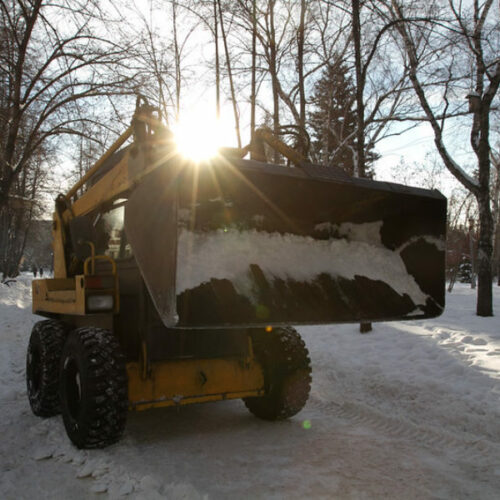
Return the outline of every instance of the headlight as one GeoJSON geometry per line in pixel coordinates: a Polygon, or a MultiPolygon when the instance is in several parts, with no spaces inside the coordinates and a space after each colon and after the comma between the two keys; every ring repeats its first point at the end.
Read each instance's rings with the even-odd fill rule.
{"type": "Polygon", "coordinates": [[[87,297],[87,309],[90,311],[102,311],[109,310],[113,309],[114,304],[114,300],[112,295],[91,295],[87,297]]]}

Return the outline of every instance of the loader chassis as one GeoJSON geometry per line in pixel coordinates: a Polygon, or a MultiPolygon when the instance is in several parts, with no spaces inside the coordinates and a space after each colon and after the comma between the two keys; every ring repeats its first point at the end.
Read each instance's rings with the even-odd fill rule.
{"type": "Polygon", "coordinates": [[[444,234],[447,202],[439,193],[347,177],[341,170],[311,166],[284,144],[261,132],[255,147],[227,150],[224,155],[201,166],[179,158],[168,132],[145,102],[138,106],[131,126],[85,176],[66,194],[56,199],[53,227],[54,278],[33,280],[33,313],[50,318],[35,325],[28,350],[27,369],[28,394],[34,414],[47,416],[62,412],[67,433],[76,446],[86,448],[106,446],[118,440],[124,428],[127,410],[242,398],[250,411],[259,417],[272,420],[292,417],[305,405],[310,389],[311,366],[306,346],[290,323],[306,324],[430,317],[440,314],[444,306],[444,234]],[[301,168],[264,164],[263,139],[301,168]],[[240,159],[250,149],[253,160],[240,159]]]}
{"type": "MultiPolygon", "coordinates": [[[[152,303],[133,257],[121,261],[116,259],[116,288],[86,288],[86,283],[96,286],[90,276],[78,275],[74,278],[37,280],[33,281],[33,307],[37,314],[59,319],[70,330],[90,326],[112,330],[119,341],[121,350],[125,356],[128,381],[128,396],[130,408],[140,410],[149,408],[263,395],[264,382],[262,369],[253,354],[249,329],[205,330],[168,329],[162,323],[152,303]],[[97,294],[107,293],[116,298],[113,304],[119,304],[119,313],[114,306],[112,312],[89,314],[87,298],[97,294]]],[[[114,281],[114,275],[100,274],[99,279],[107,278],[108,284],[114,281]]]]}

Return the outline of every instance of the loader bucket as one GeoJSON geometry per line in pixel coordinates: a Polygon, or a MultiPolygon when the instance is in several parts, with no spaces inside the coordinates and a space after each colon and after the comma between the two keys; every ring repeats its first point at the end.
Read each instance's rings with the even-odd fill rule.
{"type": "Polygon", "coordinates": [[[425,318],[439,315],[444,308],[446,199],[438,192],[349,177],[340,169],[306,165],[302,168],[291,168],[247,160],[220,159],[199,165],[170,160],[135,189],[126,205],[125,230],[151,297],[166,327],[201,328],[238,327],[289,324],[312,324],[425,318]]]}

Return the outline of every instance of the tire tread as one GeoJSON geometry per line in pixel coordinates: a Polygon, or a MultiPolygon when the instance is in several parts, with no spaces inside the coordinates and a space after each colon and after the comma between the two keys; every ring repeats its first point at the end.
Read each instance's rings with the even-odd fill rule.
{"type": "Polygon", "coordinates": [[[297,331],[292,327],[288,326],[273,329],[270,333],[260,330],[252,334],[255,355],[262,364],[264,369],[266,388],[266,394],[260,397],[244,398],[244,402],[249,411],[257,417],[267,420],[283,420],[291,417],[299,412],[307,402],[311,385],[311,364],[307,347],[297,331]]]}
{"type": "MultiPolygon", "coordinates": [[[[64,400],[62,404],[64,421],[68,435],[75,445],[80,448],[102,448],[110,445],[118,441],[122,435],[125,427],[128,408],[128,391],[125,358],[121,352],[118,341],[111,331],[93,327],[83,327],[75,330],[70,334],[76,337],[86,364],[86,370],[87,398],[84,402],[86,408],[84,420],[75,428],[69,415],[64,400]]],[[[61,375],[63,371],[63,365],[66,354],[65,352],[61,361],[61,375]]]]}
{"type": "Polygon", "coordinates": [[[27,391],[31,408],[34,414],[41,417],[50,417],[60,413],[59,387],[59,369],[60,359],[67,333],[67,328],[61,321],[49,319],[37,322],[33,328],[29,343],[26,367],[27,391]],[[39,385],[39,390],[35,391],[31,385],[31,381],[29,375],[30,351],[34,346],[36,342],[40,351],[40,358],[41,369],[39,385]]]}

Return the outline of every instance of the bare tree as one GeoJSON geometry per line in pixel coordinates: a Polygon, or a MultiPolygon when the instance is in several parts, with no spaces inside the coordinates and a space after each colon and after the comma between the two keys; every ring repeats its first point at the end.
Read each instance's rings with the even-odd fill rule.
{"type": "Polygon", "coordinates": [[[0,4],[0,18],[4,28],[3,37],[4,50],[0,54],[0,77],[6,91],[4,96],[5,102],[0,120],[0,173],[0,208],[6,204],[11,186],[37,149],[47,141],[62,134],[81,134],[79,127],[86,120],[78,111],[78,103],[83,100],[91,102],[100,96],[123,93],[130,77],[118,77],[116,71],[126,54],[126,47],[118,46],[100,36],[93,34],[93,26],[99,21],[100,11],[93,2],[77,2],[35,0],[29,3],[18,1],[9,2],[2,0],[0,4]],[[62,16],[64,16],[65,30],[61,30],[62,16]]]}
{"type": "Polygon", "coordinates": [[[41,208],[38,202],[39,192],[43,185],[45,174],[43,167],[45,158],[43,153],[40,149],[30,162],[26,164],[15,180],[11,188],[8,202],[0,212],[0,270],[2,274],[2,280],[17,275],[21,266],[26,243],[34,217],[40,216],[41,208]]]}
{"type": "MultiPolygon", "coordinates": [[[[2,29],[0,37],[0,80],[1,84],[0,107],[0,209],[2,224],[0,247],[5,250],[18,238],[25,239],[16,227],[20,212],[13,209],[19,196],[25,198],[25,181],[36,182],[38,177],[32,175],[35,162],[38,169],[47,168],[47,162],[40,162],[51,150],[53,144],[65,136],[80,136],[92,129],[92,139],[99,141],[101,134],[95,132],[104,126],[105,120],[95,120],[90,111],[100,98],[128,92],[131,77],[118,74],[127,52],[127,47],[118,45],[106,38],[103,21],[104,14],[96,1],[34,0],[30,2],[0,0],[0,21],[2,29]]],[[[23,214],[29,214],[33,211],[26,204],[23,214]]],[[[29,196],[32,204],[36,185],[29,196]]],[[[2,272],[12,272],[7,266],[2,272]]]]}
{"type": "Polygon", "coordinates": [[[409,21],[413,13],[409,3],[393,0],[385,3],[385,12],[393,20],[407,56],[411,82],[426,120],[432,127],[435,145],[444,164],[463,186],[475,196],[479,209],[478,280],[477,315],[490,317],[493,313],[492,288],[493,219],[491,209],[490,186],[491,173],[490,118],[493,102],[500,84],[499,37],[499,27],[493,8],[493,0],[470,2],[470,9],[460,1],[449,0],[445,7],[442,2],[431,2],[426,5],[427,20],[409,21]],[[470,118],[471,153],[476,157],[477,178],[472,177],[453,155],[450,146],[445,143],[445,129],[449,124],[449,116],[453,114],[453,107],[460,108],[461,104],[457,104],[458,96],[468,91],[470,118]],[[441,93],[441,100],[436,100],[436,92],[441,93]]]}
{"type": "MultiPolygon", "coordinates": [[[[307,148],[306,132],[308,83],[328,62],[328,55],[333,53],[332,46],[335,33],[330,24],[332,17],[325,15],[323,3],[318,1],[308,2],[297,0],[290,2],[283,2],[267,0],[259,2],[238,0],[238,15],[240,19],[240,28],[250,34],[251,48],[241,47],[249,54],[253,54],[251,68],[255,68],[255,80],[260,79],[259,83],[254,84],[250,93],[251,108],[256,106],[251,102],[256,101],[256,89],[263,84],[269,85],[270,103],[260,102],[261,106],[272,118],[271,128],[275,134],[292,133],[295,138],[294,146],[304,152],[307,148]]],[[[274,160],[279,162],[279,156],[276,152],[274,160]]]]}

